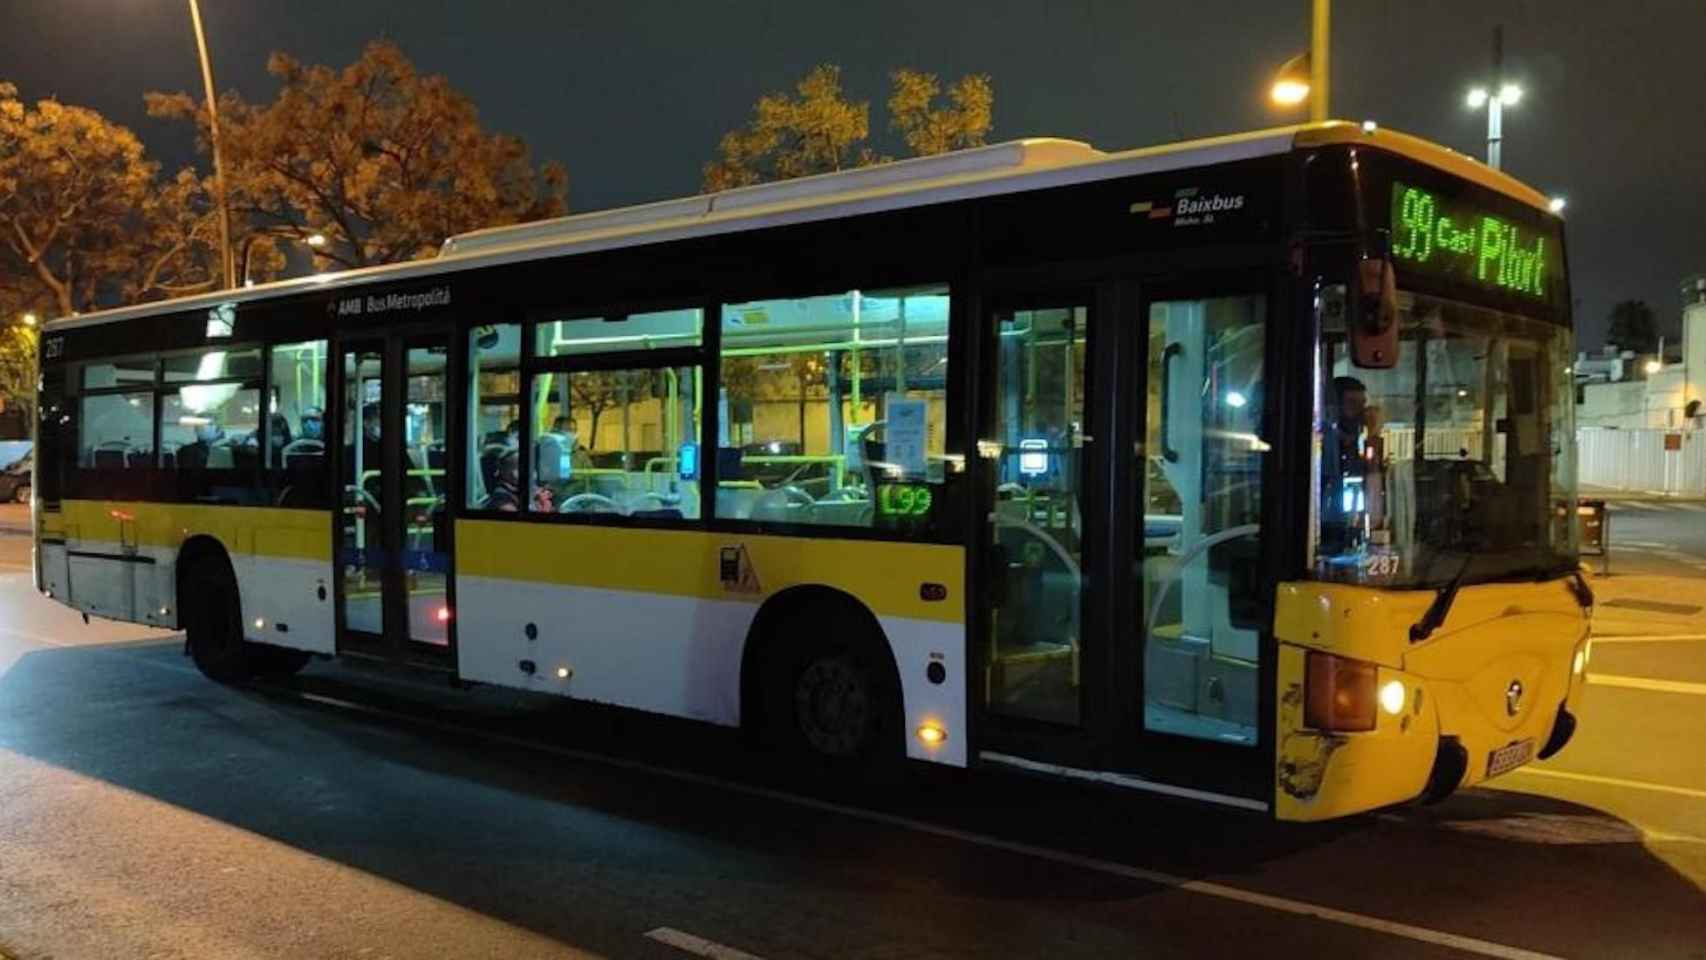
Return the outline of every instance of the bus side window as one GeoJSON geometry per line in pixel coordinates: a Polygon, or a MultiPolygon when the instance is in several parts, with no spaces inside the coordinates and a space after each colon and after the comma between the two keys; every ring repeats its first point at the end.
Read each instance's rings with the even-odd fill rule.
{"type": "Polygon", "coordinates": [[[506,323],[476,326],[469,332],[467,390],[464,492],[467,509],[504,510],[506,505],[501,488],[507,459],[519,461],[520,407],[520,368],[521,324],[506,323]]]}
{"type": "Polygon", "coordinates": [[[948,494],[955,461],[947,448],[950,291],[944,284],[891,290],[854,290],[830,295],[724,304],[722,313],[719,446],[739,451],[741,470],[733,475],[719,475],[716,501],[720,516],[764,522],[884,529],[905,536],[941,532],[956,516],[948,494]]]}
{"type": "Polygon", "coordinates": [[[287,507],[325,507],[331,504],[327,487],[326,447],[324,435],[328,344],[326,339],[274,345],[270,352],[270,375],[264,429],[267,471],[276,505],[287,507]]]}

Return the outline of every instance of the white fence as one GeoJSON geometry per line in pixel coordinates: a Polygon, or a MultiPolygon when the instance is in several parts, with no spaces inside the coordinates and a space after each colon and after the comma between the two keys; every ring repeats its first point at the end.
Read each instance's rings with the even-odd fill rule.
{"type": "Polygon", "coordinates": [[[1616,489],[1696,496],[1706,495],[1706,432],[1584,427],[1577,429],[1578,449],[1578,477],[1582,484],[1616,489]],[[1666,449],[1666,436],[1679,438],[1678,449],[1666,449]]]}

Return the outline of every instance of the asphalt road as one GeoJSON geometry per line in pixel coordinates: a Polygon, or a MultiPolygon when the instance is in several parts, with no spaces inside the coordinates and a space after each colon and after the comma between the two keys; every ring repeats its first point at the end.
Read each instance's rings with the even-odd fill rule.
{"type": "Polygon", "coordinates": [[[182,655],[178,637],[81,619],[35,595],[16,563],[27,560],[27,539],[0,534],[0,952],[25,960],[109,957],[864,957],[1351,957],[1706,956],[1706,639],[1607,643],[1594,651],[1595,676],[1663,680],[1684,687],[1590,684],[1579,739],[1555,761],[1431,808],[1407,808],[1303,828],[1138,795],[988,774],[917,770],[895,783],[849,784],[812,776],[779,779],[726,732],[483,689],[459,693],[416,677],[319,662],[290,685],[232,690],[204,681],[182,655]]]}
{"type": "MultiPolygon", "coordinates": [[[[1609,524],[1611,547],[1610,567],[1612,575],[1662,575],[1679,573],[1706,578],[1706,501],[1648,500],[1609,501],[1609,524]]],[[[1604,561],[1590,557],[1588,563],[1598,569],[1604,561]]]]}

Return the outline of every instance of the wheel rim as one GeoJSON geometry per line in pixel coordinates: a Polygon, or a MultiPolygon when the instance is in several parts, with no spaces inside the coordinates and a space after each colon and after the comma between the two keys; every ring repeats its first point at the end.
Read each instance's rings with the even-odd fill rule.
{"type": "Polygon", "coordinates": [[[871,715],[871,698],[867,678],[862,670],[846,656],[815,660],[800,674],[795,690],[796,713],[801,734],[812,748],[821,754],[842,757],[858,754],[865,741],[871,715]]]}

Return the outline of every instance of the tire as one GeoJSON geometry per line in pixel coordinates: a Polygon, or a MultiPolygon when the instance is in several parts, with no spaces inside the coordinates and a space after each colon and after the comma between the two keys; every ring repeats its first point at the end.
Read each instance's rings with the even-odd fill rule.
{"type": "Polygon", "coordinates": [[[264,644],[248,643],[248,653],[254,675],[272,678],[283,678],[292,676],[302,670],[312,660],[312,654],[304,651],[264,644]]]}
{"type": "Polygon", "coordinates": [[[180,580],[180,610],[184,611],[188,650],[198,669],[208,678],[220,683],[233,684],[247,681],[255,673],[255,662],[243,633],[239,593],[235,579],[227,564],[217,557],[204,557],[194,561],[180,580]]]}
{"type": "Polygon", "coordinates": [[[786,749],[812,758],[833,769],[868,770],[898,761],[903,752],[899,734],[901,707],[897,680],[885,655],[886,642],[881,636],[871,637],[857,625],[857,618],[847,617],[827,629],[818,617],[810,627],[796,619],[783,625],[771,651],[792,651],[792,656],[778,656],[767,680],[765,716],[771,740],[786,749]]]}

